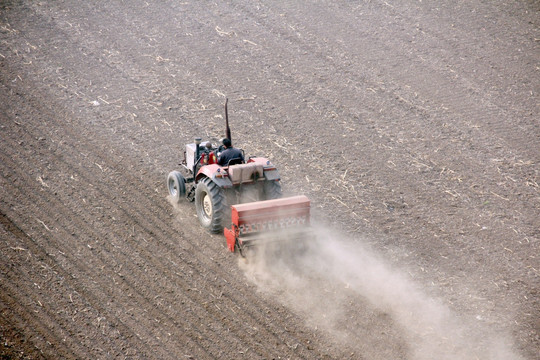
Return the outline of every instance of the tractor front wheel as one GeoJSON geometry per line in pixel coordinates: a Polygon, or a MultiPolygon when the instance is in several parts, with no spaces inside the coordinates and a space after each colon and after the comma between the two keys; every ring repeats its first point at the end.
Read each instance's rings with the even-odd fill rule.
{"type": "Polygon", "coordinates": [[[223,231],[223,227],[226,207],[223,190],[208,178],[203,178],[197,185],[195,193],[195,203],[197,215],[202,226],[212,233],[218,233],[223,231]]]}
{"type": "Polygon", "coordinates": [[[172,171],[168,176],[167,183],[169,193],[173,199],[174,203],[179,203],[186,195],[186,191],[185,178],[180,172],[176,171],[172,171]]]}

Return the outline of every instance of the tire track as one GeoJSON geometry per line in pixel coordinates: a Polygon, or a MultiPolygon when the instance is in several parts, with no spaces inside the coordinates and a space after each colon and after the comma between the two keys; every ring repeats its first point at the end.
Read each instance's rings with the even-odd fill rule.
{"type": "MultiPolygon", "coordinates": [[[[28,279],[28,273],[19,268],[10,265],[10,256],[4,252],[3,260],[0,264],[2,271],[0,286],[0,303],[2,308],[1,315],[3,319],[18,319],[6,321],[14,326],[21,327],[13,321],[34,325],[25,329],[25,339],[45,356],[51,358],[58,356],[71,359],[79,358],[87,352],[81,349],[81,346],[69,337],[62,337],[63,328],[54,318],[55,316],[45,309],[36,294],[35,289],[28,289],[20,282],[12,282],[13,278],[28,279]],[[40,310],[34,310],[39,304],[40,310]]],[[[0,211],[0,224],[5,230],[24,243],[28,242],[27,235],[14,224],[4,213],[0,211]]],[[[37,256],[40,252],[34,252],[37,256]]]]}
{"type": "MultiPolygon", "coordinates": [[[[146,232],[150,232],[153,231],[148,229],[150,228],[157,228],[161,229],[163,228],[163,224],[159,224],[158,226],[155,226],[151,224],[147,225],[144,225],[143,229],[140,229],[146,232]]],[[[144,218],[146,218],[146,215],[144,211],[141,211],[142,215],[142,218],[137,218],[137,223],[139,223],[139,221],[143,224],[145,223],[144,218]]],[[[265,321],[259,317],[252,313],[253,318],[259,318],[258,322],[262,325],[266,324],[265,323],[265,321]]],[[[115,195],[112,193],[106,193],[101,197],[106,198],[111,198],[115,195]]],[[[151,263],[152,261],[152,255],[148,255],[150,256],[143,260],[148,262],[151,263]]],[[[273,329],[269,335],[276,334],[280,332],[275,330],[277,330],[278,329],[273,329]]],[[[165,235],[167,238],[171,238],[173,234],[174,233],[169,233],[165,235]]],[[[60,213],[69,213],[70,209],[66,209],[60,213]]],[[[68,165],[67,168],[70,168],[74,166],[76,168],[77,164],[71,164],[73,165],[68,165]]],[[[75,139],[77,138],[75,134],[70,134],[70,139],[73,135],[74,140],[75,139]]],[[[107,162],[103,162],[104,159],[100,159],[101,164],[106,164],[107,162]]],[[[54,206],[61,209],[61,204],[57,205],[54,206]]],[[[132,216],[135,214],[131,213],[130,213],[125,216],[132,216]]],[[[93,235],[91,236],[97,238],[100,236],[98,235],[93,235]]],[[[44,133],[36,129],[37,132],[42,134],[44,133]]],[[[33,179],[27,179],[30,183],[33,179]]],[[[193,254],[189,254],[185,256],[193,256],[193,254]]],[[[69,143],[64,146],[70,147],[69,143]]],[[[283,342],[283,340],[276,339],[280,342],[283,342]]],[[[132,182],[137,182],[136,178],[132,182]]],[[[13,144],[14,148],[17,144],[13,144]]],[[[17,165],[13,164],[12,166],[14,167],[17,165]]],[[[111,252],[115,249],[110,249],[111,252]]],[[[223,251],[223,248],[218,250],[223,251]]],[[[30,140],[33,136],[30,136],[30,140]]],[[[137,194],[140,191],[136,191],[137,194]]],[[[152,216],[148,216],[149,219],[152,216]]],[[[52,222],[55,219],[51,219],[52,222]]],[[[218,271],[219,273],[219,269],[215,269],[218,271]]],[[[139,213],[138,211],[135,213],[139,213]]],[[[105,262],[106,264],[106,261],[102,261],[105,262]]],[[[50,123],[49,126],[51,125],[50,123]]],[[[106,180],[105,178],[104,181],[106,180]]],[[[139,190],[141,189],[136,189],[139,190]]],[[[157,264],[152,264],[155,265],[157,264]]],[[[237,302],[236,300],[235,303],[237,302]]]]}
{"type": "MultiPolygon", "coordinates": [[[[136,220],[136,224],[143,226],[141,230],[151,234],[158,229],[162,230],[167,228],[167,225],[160,221],[153,223],[145,224],[153,218],[151,213],[147,213],[142,209],[136,209],[135,213],[132,212],[126,213],[126,217],[135,218],[136,220]]],[[[223,252],[223,246],[217,245],[214,252],[209,252],[208,257],[203,254],[199,259],[200,261],[208,263],[203,267],[210,269],[215,268],[214,273],[220,273],[220,268],[208,261],[216,251],[223,252]]],[[[169,247],[165,250],[159,249],[158,253],[179,253],[179,250],[186,253],[183,258],[193,257],[194,255],[199,253],[197,247],[193,247],[191,251],[186,252],[186,249],[171,248],[169,247]]],[[[154,266],[158,267],[160,263],[155,263],[153,253],[148,253],[148,257],[143,260],[144,262],[153,263],[154,266]]],[[[109,191],[108,193],[106,185],[103,191],[107,191],[102,197],[105,198],[114,198],[114,193],[109,191]]],[[[163,236],[168,239],[172,239],[176,233],[175,231],[170,231],[163,236]]],[[[100,158],[96,161],[106,165],[108,160],[100,158]]],[[[257,314],[247,312],[250,318],[258,318],[257,314]]],[[[77,139],[76,133],[70,133],[68,137],[73,139],[77,139]]],[[[134,184],[138,183],[138,179],[129,179],[130,184],[134,184]]],[[[142,193],[144,189],[138,188],[132,193],[142,193]]],[[[264,319],[259,318],[259,322],[261,322],[261,328],[264,324],[264,319]]],[[[235,303],[241,303],[241,299],[237,299],[232,302],[235,303]]],[[[68,166],[69,169],[77,165],[74,163],[68,166]]],[[[229,282],[233,282],[237,279],[229,279],[229,282]]],[[[71,147],[71,145],[66,144],[67,149],[71,147]]],[[[104,184],[108,179],[103,179],[104,184]]],[[[80,143],[80,141],[74,141],[74,143],[80,143]]],[[[90,182],[90,178],[85,179],[90,182]]],[[[170,266],[175,266],[173,262],[170,266]]],[[[275,333],[276,329],[271,331],[275,333]]],[[[93,158],[91,162],[95,162],[93,158]]],[[[123,178],[126,179],[125,175],[123,178]]]]}
{"type": "MultiPolygon", "coordinates": [[[[66,324],[60,314],[65,310],[59,303],[52,304],[42,297],[43,305],[36,293],[36,288],[41,289],[41,294],[59,286],[39,276],[31,276],[35,269],[41,269],[53,274],[50,279],[55,278],[69,294],[88,294],[83,287],[75,285],[73,274],[65,271],[59,263],[30,237],[14,224],[2,211],[1,216],[1,223],[24,244],[23,248],[28,252],[30,260],[24,260],[24,264],[31,260],[35,265],[26,270],[27,266],[16,268],[12,266],[3,270],[7,274],[11,273],[13,277],[11,283],[7,278],[3,285],[7,288],[5,293],[11,308],[16,310],[27,326],[46,340],[40,342],[47,345],[39,350],[47,352],[51,358],[55,356],[55,351],[59,352],[69,358],[82,358],[92,350],[93,344],[88,344],[88,340],[82,338],[81,345],[66,334],[74,336],[78,333],[75,324],[66,324]],[[36,283],[25,285],[25,281],[20,279],[33,279],[36,283]],[[29,303],[28,299],[33,299],[34,311],[29,303]],[[54,312],[54,306],[63,310],[54,312]],[[62,349],[50,349],[51,346],[57,346],[62,349]],[[9,301],[10,296],[18,300],[9,301]],[[41,288],[39,282],[43,282],[41,288]],[[53,342],[51,338],[58,340],[53,342]],[[80,345],[85,346],[83,350],[80,345]],[[63,285],[68,282],[68,286],[63,285]]],[[[99,301],[93,301],[93,304],[85,302],[83,311],[88,312],[88,305],[95,309],[94,303],[98,305],[99,301]]],[[[61,297],[62,305],[70,307],[64,296],[61,297]]],[[[92,300],[92,297],[85,296],[84,300],[92,300]]],[[[100,317],[94,312],[95,319],[100,317]]],[[[75,317],[78,312],[75,307],[75,317]]],[[[119,353],[119,349],[116,349],[115,353],[119,353]]]]}
{"type": "MultiPolygon", "coordinates": [[[[173,332],[173,327],[177,325],[172,317],[181,318],[180,314],[170,314],[166,308],[160,307],[161,312],[154,310],[156,306],[155,297],[152,302],[150,294],[160,294],[172,292],[171,285],[160,283],[158,287],[152,287],[153,281],[157,274],[142,282],[151,289],[143,294],[136,283],[141,280],[127,274],[135,274],[142,275],[140,269],[131,265],[134,260],[139,263],[148,263],[155,266],[159,265],[156,261],[152,261],[148,258],[135,257],[116,248],[106,242],[99,244],[93,244],[97,250],[102,248],[98,255],[90,249],[82,246],[74,251],[62,246],[61,242],[53,237],[46,242],[55,249],[54,253],[64,253],[72,267],[68,268],[71,274],[79,273],[78,278],[83,278],[93,273],[92,269],[109,269],[109,271],[103,271],[103,274],[112,274],[112,281],[116,284],[125,285],[126,288],[111,289],[107,282],[103,283],[97,288],[93,288],[91,293],[86,293],[85,299],[93,299],[90,294],[95,293],[94,301],[90,301],[100,313],[107,314],[107,317],[115,318],[120,322],[126,322],[125,333],[132,333],[130,337],[148,340],[154,338],[149,330],[145,331],[134,323],[127,322],[121,318],[115,317],[114,313],[99,305],[99,299],[115,298],[121,299],[123,293],[128,292],[133,293],[133,300],[138,302],[137,308],[146,310],[152,318],[157,319],[165,318],[168,322],[161,324],[169,326],[158,334],[163,338],[166,338],[166,331],[173,332]],[[115,268],[107,264],[125,264],[123,271],[125,275],[119,275],[115,268]],[[130,329],[135,329],[142,334],[138,335],[130,329]],[[81,258],[88,259],[82,263],[81,258]],[[92,260],[86,266],[87,260],[92,260]],[[76,255],[80,252],[80,256],[76,255]]],[[[69,216],[63,216],[64,223],[47,214],[40,214],[40,220],[45,224],[59,224],[54,229],[58,231],[60,238],[71,238],[70,233],[74,231],[74,227],[84,231],[90,239],[106,238],[105,234],[96,233],[94,229],[84,226],[85,222],[69,216]],[[69,224],[75,224],[72,228],[69,224]]],[[[53,197],[41,195],[46,198],[46,202],[62,214],[70,214],[72,211],[53,197]]],[[[171,283],[182,289],[186,293],[195,288],[192,284],[185,285],[171,279],[171,283]]],[[[181,300],[195,305],[205,302],[192,299],[193,295],[189,298],[181,300]]],[[[13,189],[9,193],[24,196],[24,188],[13,189]]],[[[31,202],[36,204],[40,207],[46,205],[38,198],[31,198],[31,202]]],[[[9,158],[3,158],[4,164],[9,164],[13,170],[18,164],[10,163],[9,158]]],[[[24,172],[16,174],[28,183],[32,182],[32,178],[25,178],[24,172]]],[[[168,354],[163,350],[158,352],[160,358],[169,358],[168,354]]],[[[205,332],[193,324],[190,324],[198,334],[205,332]]],[[[144,356],[149,356],[156,351],[149,347],[144,356]]],[[[204,344],[199,344],[199,351],[205,348],[204,344]]],[[[84,294],[83,289],[76,289],[79,293],[84,294]]],[[[162,271],[166,274],[166,269],[161,264],[162,271]]],[[[94,282],[100,282],[94,276],[94,282]]],[[[168,304],[174,303],[174,298],[168,304]]],[[[146,255],[147,251],[140,251],[146,255]]],[[[122,234],[113,234],[120,237],[122,234]]],[[[184,339],[187,344],[189,339],[184,339]]]]}
{"type": "MultiPolygon", "coordinates": [[[[103,299],[120,298],[121,290],[117,290],[116,296],[108,283],[101,281],[91,274],[95,273],[92,269],[99,268],[103,269],[107,267],[103,262],[95,264],[95,261],[87,264],[69,250],[58,244],[54,244],[53,238],[48,239],[46,234],[38,234],[40,238],[44,237],[47,242],[47,246],[53,246],[48,251],[43,245],[33,248],[34,253],[41,255],[44,259],[49,258],[54,269],[61,269],[62,278],[67,279],[75,293],[80,294],[83,301],[88,302],[97,313],[95,317],[97,319],[104,315],[107,320],[107,324],[109,328],[119,327],[121,333],[127,338],[144,339],[152,339],[151,335],[143,336],[139,335],[133,329],[137,329],[136,323],[127,321],[114,314],[122,312],[109,309],[103,306],[103,299]],[[58,255],[61,254],[69,261],[69,267],[64,263],[55,263],[56,260],[49,256],[50,253],[58,255]],[[89,285],[86,280],[78,284],[77,279],[85,279],[88,278],[93,279],[89,285]]],[[[145,350],[141,349],[139,344],[138,350],[143,352],[143,358],[149,357],[154,351],[147,345],[145,350]]],[[[42,214],[40,216],[44,224],[55,224],[54,219],[42,214]]],[[[59,236],[66,238],[70,238],[68,233],[59,231],[59,236]]],[[[77,329],[71,328],[66,328],[68,332],[73,334],[77,333],[77,329]]],[[[24,242],[26,247],[31,247],[33,241],[24,242]]],[[[113,349],[115,353],[121,353],[121,348],[113,349]]],[[[16,194],[18,189],[11,189],[12,193],[16,194]]],[[[167,358],[163,352],[161,358],[167,358]]],[[[89,254],[85,258],[92,258],[89,254]]],[[[119,347],[122,345],[114,345],[119,347]]]]}
{"type": "Polygon", "coordinates": [[[65,359],[72,359],[81,358],[86,352],[80,350],[80,346],[72,341],[65,343],[63,338],[58,334],[54,328],[56,324],[46,313],[35,311],[29,311],[27,307],[20,305],[21,297],[25,299],[31,298],[32,292],[24,292],[19,288],[10,286],[8,282],[3,281],[0,285],[0,303],[2,306],[2,313],[0,316],[3,320],[3,324],[8,324],[13,323],[13,319],[17,319],[19,323],[13,325],[20,328],[22,322],[26,324],[33,324],[29,327],[24,327],[24,332],[25,342],[30,342],[35,350],[40,353],[42,357],[52,359],[58,356],[65,359]],[[13,298],[8,294],[15,294],[20,295],[13,298]]]}
{"type": "MultiPolygon", "coordinates": [[[[157,271],[146,281],[142,281],[151,288],[150,293],[159,293],[163,299],[167,300],[169,304],[174,303],[174,299],[169,299],[162,294],[174,293],[174,289],[184,289],[183,293],[188,293],[192,294],[185,302],[193,302],[195,306],[207,303],[209,299],[199,295],[198,297],[196,289],[197,285],[196,281],[190,284],[179,283],[173,279],[164,283],[160,283],[158,288],[149,286],[152,282],[151,279],[161,275],[168,274],[167,268],[177,265],[173,263],[165,265],[158,263],[154,256],[147,251],[139,248],[140,254],[134,259],[133,256],[104,243],[105,244],[95,244],[92,246],[99,246],[104,248],[104,250],[112,254],[106,258],[101,252],[99,257],[102,259],[99,263],[91,264],[81,270],[82,275],[91,273],[91,268],[107,269],[107,264],[114,263],[125,263],[129,265],[123,267],[123,273],[140,273],[136,267],[134,268],[129,266],[130,262],[128,259],[132,261],[140,258],[137,263],[151,264],[157,271]],[[200,297],[200,300],[195,299],[200,297]]],[[[76,223],[75,219],[69,216],[65,216],[66,226],[59,222],[52,217],[44,215],[40,215],[40,220],[52,227],[55,222],[59,225],[54,229],[59,229],[66,228],[61,237],[69,238],[69,234],[73,231],[69,226],[70,223],[76,223]]],[[[110,267],[110,271],[116,275],[116,283],[128,282],[131,291],[135,293],[139,292],[135,283],[141,279],[137,280],[126,275],[122,276],[118,276],[114,267],[110,267]]],[[[265,321],[261,317],[245,308],[242,308],[242,315],[248,315],[244,322],[249,323],[249,319],[257,319],[260,329],[269,328],[265,321]]],[[[54,198],[48,198],[47,203],[57,209],[62,214],[68,214],[72,211],[54,198]]],[[[151,316],[158,319],[168,315],[168,320],[174,324],[174,318],[182,318],[182,313],[171,313],[165,308],[164,310],[165,314],[155,313],[151,316]]],[[[156,305],[147,298],[150,296],[143,294],[137,294],[143,299],[136,299],[143,303],[138,307],[145,309],[152,308],[156,305]]],[[[234,312],[235,304],[242,304],[241,298],[232,298],[229,303],[225,302],[230,294],[223,294],[222,298],[226,306],[234,312]]],[[[69,255],[74,259],[70,263],[76,263],[80,261],[80,256],[74,253],[68,251],[60,245],[56,245],[57,251],[69,255]]],[[[275,328],[270,330],[266,336],[276,337],[276,343],[283,343],[288,341],[278,336],[279,332],[275,328]]],[[[210,312],[209,318],[218,318],[222,317],[221,313],[218,309],[214,310],[204,307],[199,311],[210,312]]],[[[88,228],[84,230],[91,238],[99,238],[104,236],[99,233],[95,234],[93,229],[88,228]]],[[[83,258],[94,258],[97,256],[93,252],[82,247],[86,251],[82,255],[83,258]]],[[[204,334],[204,331],[191,324],[190,325],[195,328],[196,333],[204,334]]],[[[4,162],[14,168],[16,164],[10,164],[9,159],[5,157],[4,162]]],[[[97,298],[108,298],[107,293],[97,295],[97,298]]],[[[26,178],[26,183],[32,182],[32,178],[26,178]]],[[[39,199],[31,199],[39,205],[39,199]]],[[[77,228],[84,228],[81,224],[77,224],[77,228]]],[[[168,324],[161,321],[162,327],[168,324]]],[[[19,176],[24,177],[24,170],[19,176]]],[[[14,188],[10,193],[17,193],[14,188]]],[[[234,343],[234,338],[227,341],[234,343]]],[[[104,199],[109,195],[103,194],[104,199]]],[[[18,189],[22,196],[22,189],[18,189]]],[[[107,313],[104,309],[101,313],[107,313]]],[[[143,232],[149,230],[141,229],[143,232]]],[[[239,349],[242,344],[238,344],[239,349]]],[[[187,253],[186,258],[190,256],[187,253]]],[[[185,281],[190,279],[182,279],[185,281]]],[[[210,335],[209,338],[214,338],[210,335]]]]}
{"type": "MultiPolygon", "coordinates": [[[[91,234],[91,238],[99,238],[103,236],[99,234],[94,234],[91,229],[86,229],[87,233],[91,234]]],[[[76,222],[74,218],[67,216],[66,219],[69,223],[65,226],[68,230],[73,231],[72,228],[70,230],[69,222],[76,222]]],[[[49,202],[56,202],[55,208],[62,209],[64,204],[57,203],[57,200],[53,199],[48,199],[49,202]]],[[[48,218],[42,217],[43,220],[48,220],[47,223],[54,223],[56,219],[52,218],[48,218]]],[[[70,209],[64,209],[60,213],[67,214],[71,213],[70,209]]],[[[26,182],[30,183],[34,180],[28,177],[26,182]]],[[[147,228],[142,230],[147,233],[152,233],[147,228]]],[[[16,164],[12,163],[11,166],[13,168],[17,168],[16,164]]],[[[9,159],[6,159],[5,163],[10,164],[9,159]]],[[[79,223],[78,226],[84,228],[84,226],[79,223]]],[[[114,249],[108,248],[105,250],[111,251],[114,249]]],[[[64,235],[69,236],[69,232],[64,235]]],[[[17,144],[13,144],[15,149],[16,145],[17,144]]],[[[103,263],[107,263],[106,259],[103,263]]],[[[101,266],[96,266],[94,267],[98,268],[101,266]]],[[[30,168],[35,168],[34,166],[30,168]]],[[[29,140],[32,138],[31,136],[29,140]]],[[[25,176],[21,174],[23,177],[25,176]]],[[[111,260],[115,259],[108,259],[111,260]]],[[[108,196],[110,195],[105,195],[108,196]]]]}

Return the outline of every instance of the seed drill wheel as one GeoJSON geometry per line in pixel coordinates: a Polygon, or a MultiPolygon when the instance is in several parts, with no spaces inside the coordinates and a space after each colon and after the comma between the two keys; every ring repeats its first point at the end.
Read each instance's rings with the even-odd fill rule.
{"type": "Polygon", "coordinates": [[[213,233],[219,233],[223,231],[223,222],[226,210],[225,197],[222,189],[208,178],[203,178],[197,185],[195,193],[195,203],[197,215],[202,226],[213,233]]]}
{"type": "Polygon", "coordinates": [[[173,171],[168,175],[167,184],[169,192],[175,203],[179,203],[186,196],[186,192],[185,179],[181,173],[177,171],[173,171]]]}

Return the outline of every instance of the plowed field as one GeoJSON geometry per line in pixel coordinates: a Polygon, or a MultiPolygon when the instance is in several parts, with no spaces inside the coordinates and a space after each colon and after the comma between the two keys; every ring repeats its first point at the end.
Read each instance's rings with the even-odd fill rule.
{"type": "Polygon", "coordinates": [[[0,2],[0,351],[1,359],[538,359],[540,351],[540,106],[540,5],[534,1],[276,1],[72,1],[5,0],[0,2]],[[228,97],[233,143],[250,155],[269,156],[280,170],[285,195],[306,194],[311,200],[315,235],[305,252],[261,251],[246,260],[226,250],[224,236],[207,234],[198,223],[193,204],[171,205],[167,200],[166,177],[180,162],[184,146],[198,136],[216,141],[224,135],[224,97],[228,97]]]}

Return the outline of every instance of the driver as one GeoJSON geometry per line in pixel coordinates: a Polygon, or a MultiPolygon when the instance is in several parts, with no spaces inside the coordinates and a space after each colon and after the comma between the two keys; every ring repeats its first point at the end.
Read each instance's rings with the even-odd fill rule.
{"type": "Polygon", "coordinates": [[[235,159],[240,159],[243,163],[244,161],[244,157],[242,151],[238,149],[233,147],[230,139],[226,138],[224,138],[222,142],[223,144],[224,149],[219,156],[217,161],[218,165],[222,166],[226,166],[228,164],[230,160],[235,159]]]}

